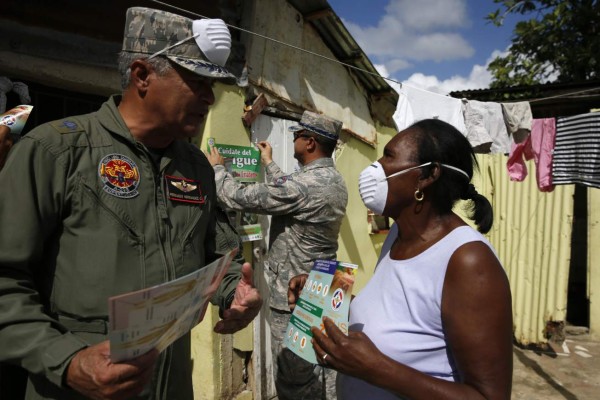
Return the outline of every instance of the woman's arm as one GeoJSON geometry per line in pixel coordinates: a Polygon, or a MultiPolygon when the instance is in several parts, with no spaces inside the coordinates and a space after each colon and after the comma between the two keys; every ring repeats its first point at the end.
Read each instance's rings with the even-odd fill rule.
{"type": "Polygon", "coordinates": [[[381,353],[366,335],[360,332],[350,332],[347,337],[329,320],[325,320],[326,336],[317,329],[313,329],[315,351],[320,362],[345,374],[357,377],[406,398],[415,400],[458,399],[463,400],[478,399],[497,400],[510,398],[512,378],[512,318],[510,289],[505,273],[492,251],[483,242],[473,242],[461,246],[450,259],[444,285],[442,303],[442,319],[449,347],[462,380],[458,382],[450,382],[427,375],[408,366],[401,364],[381,353]]]}

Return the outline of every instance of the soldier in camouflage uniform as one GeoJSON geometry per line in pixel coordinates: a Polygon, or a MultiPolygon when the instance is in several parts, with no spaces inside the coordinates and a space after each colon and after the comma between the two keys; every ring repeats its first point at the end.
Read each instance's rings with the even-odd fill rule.
{"type": "MultiPolygon", "coordinates": [[[[28,133],[11,151],[0,175],[0,220],[3,226],[0,236],[0,361],[22,366],[29,371],[26,399],[80,400],[90,398],[128,398],[160,400],[193,400],[192,369],[189,332],[159,354],[155,351],[121,363],[111,363],[108,338],[108,297],[167,282],[197,270],[218,257],[217,246],[236,246],[235,238],[222,239],[215,227],[216,194],[213,169],[202,152],[186,140],[197,134],[202,120],[215,100],[211,86],[215,79],[235,82],[235,77],[196,45],[191,35],[193,20],[169,13],[145,8],[128,9],[123,47],[119,63],[123,88],[122,96],[113,96],[96,112],[43,124],[28,133]]],[[[263,301],[252,284],[250,263],[231,267],[211,301],[220,307],[223,317],[214,328],[218,333],[232,333],[244,327],[258,314],[263,301]]],[[[206,20],[218,30],[229,32],[222,20],[206,20]]]]}
{"type": "Polygon", "coordinates": [[[272,149],[268,142],[259,142],[258,146],[261,151],[261,160],[266,169],[266,183],[244,184],[238,182],[228,173],[223,165],[223,159],[214,148],[208,159],[215,167],[215,176],[219,201],[231,209],[272,215],[269,253],[265,263],[265,272],[270,289],[270,324],[276,387],[279,399],[311,399],[335,399],[335,373],[332,369],[321,375],[320,368],[310,364],[282,346],[283,337],[291,315],[287,299],[288,283],[292,277],[310,271],[315,259],[336,259],[338,235],[347,204],[347,190],[342,177],[335,168],[331,156],[335,148],[341,127],[341,122],[306,110],[303,115],[299,125],[291,128],[294,133],[294,156],[302,166],[299,171],[286,176],[272,160],[272,149]]]}

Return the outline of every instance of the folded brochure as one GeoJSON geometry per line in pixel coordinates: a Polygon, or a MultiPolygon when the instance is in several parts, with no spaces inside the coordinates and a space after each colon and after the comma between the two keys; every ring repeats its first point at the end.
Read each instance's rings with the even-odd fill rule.
{"type": "Polygon", "coordinates": [[[17,135],[21,133],[28,118],[34,106],[28,105],[19,105],[0,115],[0,125],[4,125],[8,126],[12,134],[17,135]]]}
{"type": "Polygon", "coordinates": [[[110,357],[112,362],[118,362],[136,357],[156,348],[159,352],[189,331],[203,319],[210,299],[216,291],[238,250],[234,249],[219,259],[198,270],[177,279],[159,285],[109,298],[109,325],[110,357]]]}
{"type": "Polygon", "coordinates": [[[324,332],[322,318],[327,315],[346,335],[348,331],[349,306],[357,265],[331,260],[316,260],[303,288],[293,312],[284,337],[284,345],[293,352],[307,361],[316,364],[317,362],[311,340],[312,336],[311,327],[315,326],[324,332]]]}

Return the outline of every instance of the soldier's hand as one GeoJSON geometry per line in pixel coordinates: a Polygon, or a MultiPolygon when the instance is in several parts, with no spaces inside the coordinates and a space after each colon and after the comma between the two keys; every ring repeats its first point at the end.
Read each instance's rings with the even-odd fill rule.
{"type": "Polygon", "coordinates": [[[224,159],[215,147],[213,146],[214,147],[210,147],[210,151],[209,153],[205,153],[208,160],[213,167],[216,165],[224,165],[224,159]]]}
{"type": "Polygon", "coordinates": [[[215,332],[223,334],[233,333],[242,329],[248,325],[258,314],[262,305],[262,299],[258,291],[253,285],[253,279],[252,277],[253,271],[250,263],[244,263],[242,267],[242,277],[236,288],[234,299],[229,309],[223,311],[223,319],[216,324],[214,328],[215,332]]]}
{"type": "Polygon", "coordinates": [[[293,311],[304,286],[308,277],[308,274],[300,274],[290,279],[288,286],[288,304],[290,308],[290,311],[293,311]]]}
{"type": "Polygon", "coordinates": [[[262,141],[257,143],[257,147],[258,147],[261,153],[261,162],[262,162],[264,166],[266,166],[272,162],[272,148],[270,144],[266,141],[262,141]]]}
{"type": "Polygon", "coordinates": [[[110,360],[110,345],[108,340],[79,351],[71,361],[67,369],[66,384],[71,388],[92,399],[109,399],[113,400],[128,399],[137,396],[151,380],[153,371],[158,355],[158,351],[154,350],[136,358],[120,363],[113,364],[110,360]]]}

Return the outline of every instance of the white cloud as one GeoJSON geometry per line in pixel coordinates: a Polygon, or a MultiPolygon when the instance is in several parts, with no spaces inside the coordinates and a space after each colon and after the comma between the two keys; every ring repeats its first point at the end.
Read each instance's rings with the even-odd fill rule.
{"type": "Polygon", "coordinates": [[[412,49],[412,58],[419,60],[432,60],[438,62],[449,60],[468,58],[474,54],[474,49],[461,35],[453,33],[434,33],[432,34],[419,36],[414,39],[410,46],[412,49]]]}
{"type": "Polygon", "coordinates": [[[382,77],[387,78],[391,75],[390,74],[385,65],[381,64],[374,64],[374,66],[377,71],[382,77]]]}
{"type": "Polygon", "coordinates": [[[488,88],[492,80],[491,72],[487,71],[487,66],[498,56],[506,54],[504,51],[495,50],[487,59],[485,65],[474,65],[468,77],[458,76],[453,76],[449,79],[441,80],[432,75],[425,75],[421,73],[415,73],[405,81],[416,87],[433,92],[445,95],[453,91],[465,90],[482,89],[488,88]]]}
{"type": "MultiPolygon", "coordinates": [[[[470,59],[476,53],[470,41],[477,42],[474,38],[464,36],[462,28],[471,26],[467,6],[469,0],[389,0],[385,13],[374,26],[361,26],[344,20],[344,23],[354,38],[373,61],[383,77],[398,76],[399,71],[413,68],[418,71],[419,66],[433,62],[441,64],[445,61],[452,60],[457,61],[470,59]]],[[[405,81],[412,85],[427,90],[445,95],[453,91],[489,88],[492,78],[486,68],[492,60],[506,53],[496,49],[482,65],[473,65],[467,76],[455,75],[445,79],[441,79],[434,75],[426,75],[422,73],[414,73],[405,81]]],[[[394,83],[389,80],[390,86],[395,87],[394,83]]]]}
{"type": "Polygon", "coordinates": [[[390,74],[392,74],[400,70],[409,68],[413,66],[412,63],[402,59],[393,59],[386,62],[386,66],[389,70],[390,74]]]}
{"type": "Polygon", "coordinates": [[[391,0],[386,9],[386,15],[381,18],[376,26],[362,27],[356,24],[344,20],[344,24],[364,51],[377,62],[386,64],[389,71],[393,72],[410,67],[413,61],[440,61],[470,58],[474,53],[474,49],[470,44],[456,29],[470,25],[467,13],[466,0],[391,0]]]}
{"type": "Polygon", "coordinates": [[[378,73],[383,77],[387,79],[387,83],[395,90],[398,92],[400,88],[401,84],[401,82],[390,76],[390,74],[388,70],[387,69],[386,65],[380,64],[374,64],[374,66],[378,73]]]}
{"type": "Polygon", "coordinates": [[[385,9],[387,13],[402,21],[408,27],[412,30],[426,31],[452,27],[461,27],[469,23],[466,4],[465,0],[392,0],[385,9]]]}

